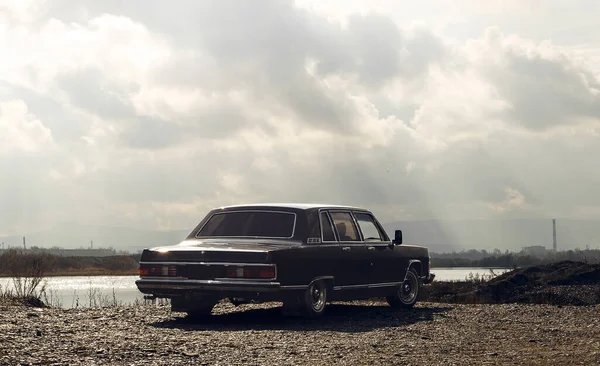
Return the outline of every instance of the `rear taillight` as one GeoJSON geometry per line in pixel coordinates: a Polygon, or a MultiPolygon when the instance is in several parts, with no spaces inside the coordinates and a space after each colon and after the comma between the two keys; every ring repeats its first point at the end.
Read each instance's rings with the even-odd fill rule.
{"type": "Polygon", "coordinates": [[[226,277],[229,278],[260,279],[276,279],[276,270],[274,265],[270,265],[268,266],[231,266],[227,267],[226,272],[226,277]]]}
{"type": "Polygon", "coordinates": [[[139,276],[159,276],[172,277],[176,277],[178,274],[177,266],[175,265],[148,264],[142,264],[139,268],[139,276]]]}

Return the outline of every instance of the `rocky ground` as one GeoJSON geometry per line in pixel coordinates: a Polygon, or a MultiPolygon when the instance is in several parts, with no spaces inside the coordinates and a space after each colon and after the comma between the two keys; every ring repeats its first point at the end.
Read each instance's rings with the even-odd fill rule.
{"type": "Polygon", "coordinates": [[[183,313],[170,313],[167,306],[145,306],[96,309],[54,309],[29,307],[6,304],[0,306],[0,365],[52,364],[71,365],[83,364],[170,365],[186,364],[209,365],[365,365],[369,364],[454,365],[492,364],[505,365],[600,365],[600,306],[571,306],[512,304],[449,304],[424,302],[407,311],[394,311],[383,302],[363,301],[350,303],[337,303],[329,306],[325,317],[312,321],[295,318],[284,318],[280,313],[280,304],[244,305],[236,308],[228,303],[218,304],[209,320],[202,322],[189,321],[183,313]]]}

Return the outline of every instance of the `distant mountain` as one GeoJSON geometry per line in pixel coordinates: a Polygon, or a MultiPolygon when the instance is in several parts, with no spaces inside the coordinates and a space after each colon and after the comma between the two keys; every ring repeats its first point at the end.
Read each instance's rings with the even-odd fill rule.
{"type": "MultiPolygon", "coordinates": [[[[442,253],[472,249],[501,250],[519,251],[522,247],[540,245],[552,249],[552,220],[530,219],[496,221],[480,220],[449,221],[433,220],[395,222],[383,224],[390,237],[396,228],[403,229],[404,243],[427,246],[431,252],[442,253]]],[[[147,247],[177,244],[187,236],[191,230],[158,231],[119,227],[94,226],[66,223],[49,230],[25,235],[27,247],[37,246],[47,248],[55,246],[63,248],[89,248],[92,239],[94,248],[111,248],[135,252],[147,247]]],[[[585,249],[587,244],[591,250],[600,248],[600,221],[592,221],[557,219],[557,238],[559,250],[580,248],[585,249]]],[[[9,247],[22,247],[22,235],[0,238],[9,247]]]]}
{"type": "MultiPolygon", "coordinates": [[[[146,230],[124,227],[115,227],[72,224],[61,224],[49,230],[24,235],[26,239],[27,248],[34,246],[46,248],[57,246],[63,248],[89,248],[92,240],[94,248],[107,248],[111,247],[117,250],[123,250],[135,252],[148,247],[176,244],[187,237],[191,230],[160,231],[146,230]]],[[[23,247],[22,236],[0,237],[0,241],[4,242],[6,247],[23,247]]]]}
{"type": "MultiPolygon", "coordinates": [[[[526,246],[544,246],[548,249],[552,249],[553,244],[552,219],[515,219],[513,220],[461,220],[451,221],[433,220],[394,222],[383,225],[389,236],[393,235],[395,229],[402,229],[404,242],[408,244],[423,245],[428,246],[431,252],[444,253],[466,249],[482,249],[491,250],[495,249],[517,251],[526,246]]],[[[600,221],[556,219],[558,251],[579,248],[584,250],[587,244],[590,249],[596,249],[600,247],[600,221]]]]}

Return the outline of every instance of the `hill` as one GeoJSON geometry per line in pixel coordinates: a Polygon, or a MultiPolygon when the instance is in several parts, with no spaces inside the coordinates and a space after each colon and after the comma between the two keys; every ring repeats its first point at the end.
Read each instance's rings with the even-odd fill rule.
{"type": "MultiPolygon", "coordinates": [[[[111,248],[128,251],[135,252],[147,247],[176,244],[182,240],[189,234],[190,230],[161,231],[136,229],[134,228],[84,225],[65,223],[51,229],[25,235],[28,249],[34,246],[46,248],[56,247],[67,248],[89,248],[93,239],[93,248],[111,248]]],[[[7,247],[23,247],[22,236],[11,236],[0,239],[7,247]]]]}
{"type": "MultiPolygon", "coordinates": [[[[460,220],[452,221],[432,220],[395,222],[383,224],[389,235],[393,235],[394,229],[402,229],[405,244],[426,245],[432,253],[445,253],[470,249],[484,249],[490,251],[496,248],[502,250],[518,251],[527,246],[544,246],[548,249],[553,249],[552,219],[515,219],[513,220],[460,220]]],[[[556,219],[558,250],[583,249],[587,246],[591,249],[596,249],[600,247],[600,222],[595,221],[556,219]]]]}
{"type": "MultiPolygon", "coordinates": [[[[430,220],[393,222],[383,224],[389,235],[393,236],[394,229],[399,228],[403,230],[405,243],[428,246],[430,252],[441,253],[459,252],[463,250],[474,249],[491,251],[496,248],[502,250],[519,251],[526,246],[544,246],[548,249],[552,249],[552,221],[548,219],[517,219],[513,220],[458,220],[454,221],[430,220]]],[[[175,244],[184,239],[192,229],[167,231],[146,230],[124,227],[81,225],[74,223],[64,223],[49,230],[25,234],[28,249],[33,246],[47,248],[55,247],[70,248],[89,248],[92,240],[94,248],[111,248],[135,252],[147,247],[175,244]]],[[[592,221],[557,219],[558,250],[565,250],[578,248],[585,249],[587,245],[591,249],[600,248],[600,222],[592,221]]],[[[22,247],[22,235],[0,238],[9,247],[22,247]]]]}

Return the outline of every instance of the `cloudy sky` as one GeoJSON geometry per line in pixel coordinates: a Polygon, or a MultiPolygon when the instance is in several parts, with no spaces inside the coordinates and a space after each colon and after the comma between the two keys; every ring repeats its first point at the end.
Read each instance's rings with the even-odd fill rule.
{"type": "Polygon", "coordinates": [[[600,10],[600,1],[489,0],[387,1],[383,0],[213,1],[86,0],[0,1],[0,235],[19,235],[67,221],[155,229],[190,229],[212,207],[243,202],[326,202],[371,207],[383,221],[441,218],[481,218],[550,217],[600,219],[600,10]]]}

